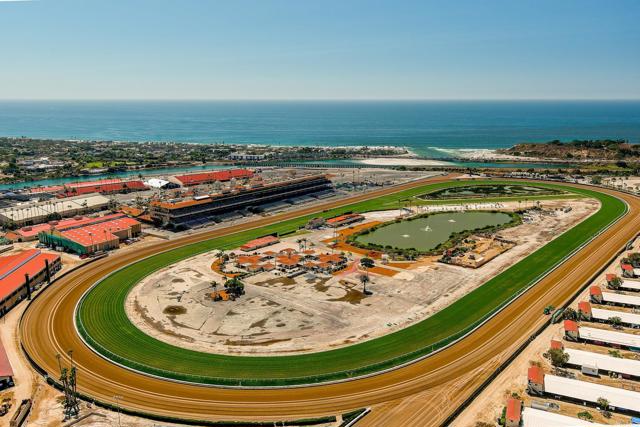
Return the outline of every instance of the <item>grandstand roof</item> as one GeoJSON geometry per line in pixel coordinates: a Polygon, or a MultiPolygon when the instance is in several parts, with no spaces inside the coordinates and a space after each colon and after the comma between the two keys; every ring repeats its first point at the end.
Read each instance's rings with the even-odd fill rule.
{"type": "Polygon", "coordinates": [[[234,178],[249,178],[253,176],[253,171],[245,169],[232,169],[230,170],[216,171],[191,174],[179,175],[174,177],[183,185],[187,186],[210,182],[221,181],[228,181],[234,178]]]}
{"type": "Polygon", "coordinates": [[[234,193],[230,193],[222,194],[224,193],[201,196],[197,199],[182,200],[176,201],[160,201],[156,200],[151,202],[150,205],[159,207],[170,210],[210,203],[216,199],[239,193],[248,193],[256,191],[260,191],[271,188],[284,186],[299,182],[307,181],[327,176],[323,175],[314,175],[285,181],[283,181],[270,183],[257,188],[242,188],[234,193]]]}
{"type": "Polygon", "coordinates": [[[50,253],[46,253],[36,249],[28,249],[17,254],[0,257],[0,301],[5,299],[17,289],[25,284],[25,273],[30,277],[34,277],[45,269],[45,261],[48,260],[50,264],[59,259],[59,255],[50,253]]]}

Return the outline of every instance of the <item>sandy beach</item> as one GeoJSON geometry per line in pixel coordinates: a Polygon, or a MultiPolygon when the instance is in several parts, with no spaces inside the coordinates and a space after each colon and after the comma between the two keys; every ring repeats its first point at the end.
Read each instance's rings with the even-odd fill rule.
{"type": "Polygon", "coordinates": [[[448,166],[453,164],[450,162],[436,160],[420,159],[404,157],[405,158],[390,158],[387,157],[383,158],[375,158],[360,160],[357,162],[365,165],[382,166],[448,166]]]}

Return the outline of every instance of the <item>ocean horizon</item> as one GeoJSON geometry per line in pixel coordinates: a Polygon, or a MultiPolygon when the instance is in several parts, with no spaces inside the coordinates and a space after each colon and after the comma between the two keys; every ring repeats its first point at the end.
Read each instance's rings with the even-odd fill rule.
{"type": "Polygon", "coordinates": [[[143,142],[153,141],[214,144],[221,143],[293,146],[403,146],[424,157],[436,158],[456,157],[462,150],[500,149],[522,142],[543,142],[557,139],[565,141],[576,139],[625,139],[640,144],[640,101],[561,101],[250,101],[0,101],[0,136],[55,139],[108,140],[143,142]]]}

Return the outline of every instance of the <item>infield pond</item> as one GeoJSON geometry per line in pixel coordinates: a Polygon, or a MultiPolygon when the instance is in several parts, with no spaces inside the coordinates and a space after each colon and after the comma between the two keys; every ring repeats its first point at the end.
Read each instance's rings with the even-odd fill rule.
{"type": "Polygon", "coordinates": [[[401,221],[382,226],[366,234],[359,235],[356,239],[359,243],[387,246],[403,249],[415,248],[420,251],[428,251],[432,250],[449,239],[453,233],[504,225],[512,221],[512,217],[508,213],[496,212],[452,212],[448,213],[438,213],[423,217],[401,221]]]}

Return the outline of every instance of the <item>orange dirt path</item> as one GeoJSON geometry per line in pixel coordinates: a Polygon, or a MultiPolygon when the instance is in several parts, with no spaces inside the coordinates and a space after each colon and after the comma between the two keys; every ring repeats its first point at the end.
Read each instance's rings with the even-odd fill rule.
{"type": "Polygon", "coordinates": [[[495,366],[547,319],[541,314],[544,307],[550,304],[560,306],[588,281],[637,234],[637,225],[640,219],[640,198],[604,188],[598,191],[615,195],[629,203],[629,213],[543,279],[535,286],[474,332],[451,347],[413,364],[371,377],[333,384],[294,388],[272,389],[234,389],[193,385],[168,381],[129,371],[103,359],[84,345],[75,330],[73,315],[77,301],[90,286],[110,272],[159,251],[253,227],[262,226],[287,219],[429,183],[452,179],[440,177],[402,185],[322,205],[265,218],[248,223],[193,235],[105,258],[69,274],[39,295],[27,309],[21,322],[20,335],[23,348],[39,368],[54,377],[60,376],[56,354],[61,354],[63,363],[69,363],[66,351],[73,349],[74,360],[79,369],[78,390],[100,401],[113,402],[113,395],[121,395],[121,407],[158,415],[205,420],[281,419],[320,416],[373,405],[373,413],[364,418],[362,425],[391,426],[437,426],[480,385],[495,366]]]}

